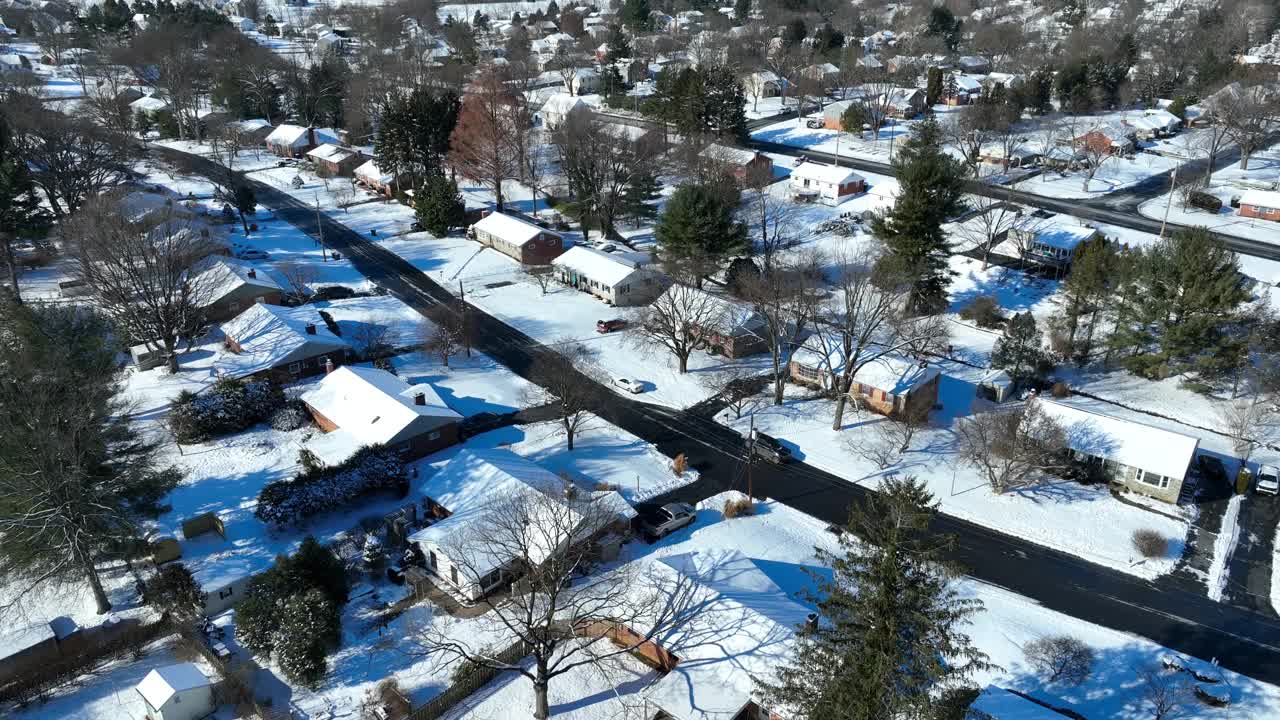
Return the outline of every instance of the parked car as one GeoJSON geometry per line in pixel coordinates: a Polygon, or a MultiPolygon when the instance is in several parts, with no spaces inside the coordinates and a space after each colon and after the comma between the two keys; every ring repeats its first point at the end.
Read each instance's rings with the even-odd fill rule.
{"type": "Polygon", "coordinates": [[[696,517],[696,511],[694,507],[686,503],[671,503],[660,506],[638,506],[637,529],[649,542],[653,542],[675,531],[692,523],[696,517]]]}
{"type": "Polygon", "coordinates": [[[459,433],[462,438],[467,438],[508,425],[515,413],[500,414],[491,412],[481,412],[463,419],[459,426],[459,433]]]}
{"type": "Polygon", "coordinates": [[[750,450],[755,456],[777,464],[787,463],[793,459],[791,451],[774,438],[755,430],[753,442],[751,437],[747,437],[747,443],[750,450]]]}
{"type": "Polygon", "coordinates": [[[1209,486],[1229,486],[1230,484],[1225,467],[1221,460],[1214,456],[1203,454],[1197,456],[1197,467],[1201,476],[1209,486]]]}
{"type": "Polygon", "coordinates": [[[254,260],[263,261],[269,259],[269,254],[263,251],[254,249],[250,249],[240,251],[237,256],[239,259],[246,260],[254,260]]]}
{"type": "Polygon", "coordinates": [[[643,384],[638,380],[632,378],[622,377],[613,378],[613,384],[618,387],[627,391],[633,394],[637,394],[643,392],[643,384]]]}
{"type": "Polygon", "coordinates": [[[823,127],[823,121],[815,118],[811,118],[806,120],[805,124],[807,128],[812,129],[819,129],[823,127]]]}
{"type": "Polygon", "coordinates": [[[1255,489],[1256,493],[1275,496],[1280,494],[1280,473],[1275,466],[1267,465],[1263,465],[1259,467],[1255,489]]]}
{"type": "Polygon", "coordinates": [[[596,324],[596,332],[604,334],[620,330],[626,327],[627,321],[621,318],[616,318],[607,320],[598,320],[596,324]]]}

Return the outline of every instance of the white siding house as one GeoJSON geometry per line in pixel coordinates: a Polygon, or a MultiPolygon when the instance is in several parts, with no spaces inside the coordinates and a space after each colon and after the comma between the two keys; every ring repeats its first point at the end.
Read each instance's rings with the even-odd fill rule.
{"type": "Polygon", "coordinates": [[[865,178],[849,168],[806,162],[793,170],[790,176],[790,188],[792,195],[798,199],[808,200],[830,205],[836,205],[853,196],[866,190],[865,178]]]}
{"type": "Polygon", "coordinates": [[[569,286],[590,293],[614,306],[631,306],[647,304],[657,297],[665,288],[662,273],[614,255],[582,246],[574,246],[552,261],[557,279],[569,286]]]}

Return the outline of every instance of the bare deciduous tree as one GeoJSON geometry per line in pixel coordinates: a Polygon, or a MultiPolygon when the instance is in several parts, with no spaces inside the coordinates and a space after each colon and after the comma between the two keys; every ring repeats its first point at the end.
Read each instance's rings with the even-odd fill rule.
{"type": "Polygon", "coordinates": [[[1047,417],[1033,400],[1022,408],[981,412],[961,419],[956,424],[960,460],[982,472],[994,493],[1001,494],[1007,490],[1032,484],[1040,474],[1062,464],[1062,454],[1066,447],[1066,432],[1056,421],[1047,417]]]}
{"type": "Polygon", "coordinates": [[[1096,659],[1096,654],[1093,648],[1077,638],[1066,635],[1056,635],[1043,637],[1026,644],[1023,649],[1024,655],[1028,663],[1043,675],[1048,682],[1052,683],[1060,681],[1072,685],[1079,685],[1089,678],[1096,659]]]}
{"type": "Polygon", "coordinates": [[[770,169],[751,170],[746,177],[747,192],[744,201],[744,212],[750,217],[747,223],[756,244],[765,273],[771,271],[775,265],[775,257],[780,250],[800,241],[803,233],[807,231],[805,223],[799,222],[798,215],[801,209],[774,184],[775,180],[770,169]]]}
{"type": "Polygon", "coordinates": [[[985,195],[975,195],[970,197],[970,206],[973,211],[972,216],[955,225],[955,235],[970,243],[981,252],[983,271],[988,268],[990,255],[995,245],[1005,238],[1018,222],[1021,216],[1020,209],[1009,201],[989,197],[985,195]]]}
{"type": "Polygon", "coordinates": [[[304,300],[310,292],[310,285],[319,280],[319,272],[311,265],[292,262],[279,263],[275,269],[278,274],[282,276],[288,286],[289,293],[299,301],[304,300]]]}
{"type": "Polygon", "coordinates": [[[725,407],[734,411],[736,419],[740,419],[744,409],[752,405],[758,383],[755,373],[741,365],[728,365],[713,371],[702,374],[699,379],[702,386],[721,399],[725,407]]]}
{"type": "Polygon", "coordinates": [[[633,337],[644,346],[661,348],[672,354],[677,359],[681,375],[688,372],[688,359],[695,350],[703,346],[708,336],[726,321],[727,305],[725,301],[709,293],[681,284],[675,284],[646,308],[641,309],[635,316],[639,330],[633,337]]]}
{"type": "Polygon", "coordinates": [[[1270,134],[1276,125],[1276,119],[1280,111],[1277,92],[1267,85],[1256,85],[1222,93],[1215,107],[1215,119],[1225,126],[1227,134],[1240,150],[1240,170],[1247,170],[1250,159],[1254,153],[1266,146],[1270,134]]]}
{"type": "Polygon", "coordinates": [[[1152,720],[1173,720],[1184,715],[1188,704],[1192,702],[1194,696],[1190,685],[1180,672],[1159,667],[1146,667],[1138,671],[1140,684],[1141,700],[1150,712],[1152,720]]]}
{"type": "Polygon", "coordinates": [[[1231,438],[1236,455],[1246,467],[1254,451],[1260,446],[1266,446],[1276,438],[1280,422],[1272,404],[1255,395],[1245,398],[1238,398],[1219,407],[1217,412],[1220,425],[1231,438]]]}
{"type": "Polygon", "coordinates": [[[462,103],[458,121],[450,140],[449,162],[464,177],[487,185],[495,193],[496,207],[500,212],[504,207],[503,184],[508,180],[519,177],[522,163],[520,148],[524,146],[517,135],[529,133],[529,129],[524,123],[523,100],[512,93],[506,86],[502,75],[492,70],[486,70],[474,80],[462,103]]]}
{"type": "Polygon", "coordinates": [[[134,154],[127,138],[96,125],[88,119],[70,117],[42,107],[35,103],[21,103],[11,97],[6,102],[12,105],[7,119],[11,120],[15,143],[31,170],[32,180],[44,193],[54,214],[61,218],[76,212],[85,200],[120,182],[129,175],[134,154]]]}
{"type": "Polygon", "coordinates": [[[555,281],[555,275],[554,268],[550,266],[528,265],[521,266],[521,273],[532,281],[539,287],[541,295],[546,295],[555,281]]]}
{"type": "Polygon", "coordinates": [[[910,448],[910,444],[917,431],[928,426],[927,411],[901,415],[893,419],[886,418],[873,422],[869,427],[870,437],[849,435],[845,439],[845,446],[848,451],[873,463],[881,470],[887,469],[899,460],[910,448]]]}
{"type": "Polygon", "coordinates": [[[743,295],[761,322],[757,334],[761,336],[770,355],[774,405],[782,405],[784,397],[785,383],[788,374],[786,359],[808,321],[808,313],[814,307],[809,298],[812,280],[798,267],[776,267],[771,271],[763,271],[757,274],[744,276],[740,282],[743,295]]]}
{"type": "Polygon", "coordinates": [[[444,368],[450,368],[450,358],[461,350],[464,344],[462,336],[456,323],[444,313],[439,313],[431,320],[423,323],[422,334],[424,351],[438,358],[444,368]]]}
{"type": "Polygon", "coordinates": [[[555,405],[558,411],[560,424],[565,432],[568,450],[573,451],[575,439],[580,432],[585,429],[591,418],[591,410],[599,400],[600,385],[606,381],[604,375],[591,364],[589,352],[580,344],[572,340],[566,340],[555,344],[559,352],[546,352],[539,355],[531,372],[531,378],[536,385],[528,389],[526,400],[530,405],[555,405]]]}

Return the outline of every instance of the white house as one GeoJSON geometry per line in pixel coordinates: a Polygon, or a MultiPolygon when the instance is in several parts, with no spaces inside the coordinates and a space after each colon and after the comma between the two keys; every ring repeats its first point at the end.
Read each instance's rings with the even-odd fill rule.
{"type": "Polygon", "coordinates": [[[214,711],[213,682],[194,664],[189,662],[166,666],[150,671],[136,687],[146,706],[148,720],[200,720],[214,711]]]}
{"type": "Polygon", "coordinates": [[[1057,222],[1042,224],[1031,218],[1021,218],[1008,230],[1008,236],[1014,245],[1014,253],[1029,261],[1055,268],[1065,272],[1073,261],[1076,251],[1079,246],[1101,236],[1100,232],[1094,228],[1057,222]]]}
{"type": "Polygon", "coordinates": [[[256,23],[251,19],[247,17],[237,16],[232,16],[228,18],[232,26],[241,32],[244,33],[255,31],[257,27],[256,23]]]}
{"type": "Polygon", "coordinates": [[[566,93],[557,93],[547,98],[540,110],[540,114],[546,127],[550,129],[554,129],[562,125],[571,113],[578,108],[590,108],[588,104],[577,96],[566,93]]]}
{"type": "Polygon", "coordinates": [[[601,82],[601,78],[599,73],[595,70],[591,68],[580,68],[575,70],[569,80],[569,85],[568,90],[574,95],[586,95],[595,93],[599,89],[601,82]]]}
{"type": "Polygon", "coordinates": [[[579,245],[572,247],[556,258],[552,262],[557,279],[569,286],[590,293],[615,306],[633,306],[648,304],[664,290],[663,275],[657,271],[615,255],[579,245]]]}
{"type": "Polygon", "coordinates": [[[1198,438],[1142,423],[1098,412],[1068,401],[1037,398],[1033,401],[1045,416],[1057,422],[1066,432],[1068,446],[1078,460],[1094,465],[1113,482],[1134,491],[1167,502],[1176,502],[1186,475],[1197,451],[1198,438]]]}
{"type": "Polygon", "coordinates": [[[565,528],[597,518],[594,512],[586,513],[586,503],[599,503],[616,525],[623,526],[636,514],[616,492],[579,490],[576,499],[565,494],[566,481],[540,466],[505,449],[465,449],[424,482],[422,492],[428,496],[427,505],[436,522],[408,537],[424,555],[428,569],[446,588],[466,602],[473,602],[518,576],[517,563],[524,561],[537,565],[565,549],[569,541],[585,541],[606,528],[583,526],[572,532],[554,529],[533,536],[521,549],[527,557],[523,558],[499,549],[498,543],[485,543],[482,535],[489,530],[493,512],[501,512],[505,503],[516,503],[530,516],[529,523],[552,523],[565,528]]]}
{"type": "Polygon", "coordinates": [[[135,114],[141,114],[152,118],[158,113],[165,110],[169,107],[169,103],[162,98],[152,95],[148,95],[137,99],[129,104],[130,111],[135,114]]]}
{"type": "Polygon", "coordinates": [[[851,197],[866,190],[865,178],[851,169],[839,166],[826,165],[814,162],[805,162],[793,170],[789,179],[791,193],[797,199],[817,202],[829,205],[837,205],[851,197]]]}
{"type": "Polygon", "coordinates": [[[749,97],[757,97],[761,98],[774,97],[780,95],[783,87],[783,82],[773,71],[763,70],[750,73],[743,78],[744,90],[749,97]]]}

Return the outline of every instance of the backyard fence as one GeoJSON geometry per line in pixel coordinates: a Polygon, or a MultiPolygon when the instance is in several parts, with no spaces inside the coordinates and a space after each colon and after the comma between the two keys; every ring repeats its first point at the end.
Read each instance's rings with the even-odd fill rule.
{"type": "MultiPolygon", "coordinates": [[[[415,708],[404,720],[435,720],[457,705],[499,675],[503,671],[485,667],[475,667],[472,671],[448,687],[441,693],[423,705],[415,708]]],[[[496,661],[505,664],[513,664],[532,652],[532,647],[524,641],[517,642],[493,656],[496,661]]]]}

